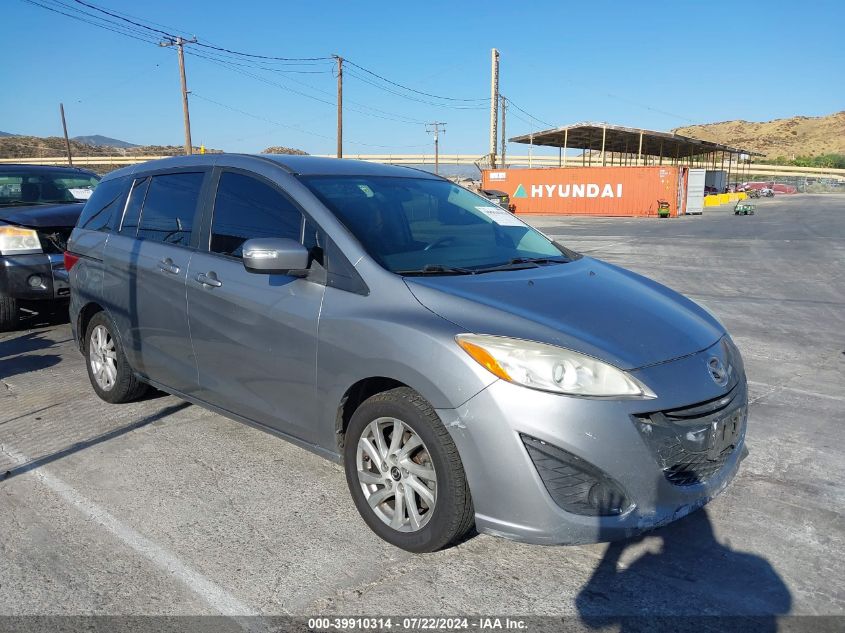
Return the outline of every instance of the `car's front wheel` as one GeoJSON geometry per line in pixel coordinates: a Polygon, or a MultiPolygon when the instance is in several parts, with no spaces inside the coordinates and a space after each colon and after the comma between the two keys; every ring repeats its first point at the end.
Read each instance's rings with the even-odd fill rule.
{"type": "Polygon", "coordinates": [[[124,403],[138,398],[147,391],[148,385],[137,378],[126,359],[122,345],[115,333],[116,329],[112,321],[105,312],[99,312],[93,316],[86,330],[84,348],[88,373],[92,386],[99,397],[108,403],[124,403]]]}
{"type": "Polygon", "coordinates": [[[378,394],[365,401],[353,415],[346,433],[344,452],[346,478],[354,501],[364,520],[375,533],[395,546],[414,552],[432,552],[452,544],[464,536],[474,523],[474,513],[470,493],[461,460],[452,438],[429,403],[413,390],[403,387],[378,394]]]}

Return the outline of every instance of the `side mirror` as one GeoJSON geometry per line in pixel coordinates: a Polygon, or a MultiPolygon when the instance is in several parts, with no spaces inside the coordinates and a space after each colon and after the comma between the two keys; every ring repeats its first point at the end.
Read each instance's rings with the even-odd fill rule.
{"type": "Polygon", "coordinates": [[[305,276],[308,270],[309,260],[308,250],[299,242],[288,238],[255,238],[246,241],[242,247],[242,259],[245,269],[251,273],[266,274],[283,274],[295,276],[305,276]]]}

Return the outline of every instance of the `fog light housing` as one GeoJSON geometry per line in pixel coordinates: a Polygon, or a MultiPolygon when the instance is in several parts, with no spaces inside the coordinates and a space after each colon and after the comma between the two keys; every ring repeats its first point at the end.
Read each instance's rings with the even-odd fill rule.
{"type": "Polygon", "coordinates": [[[522,440],[535,467],[552,499],[564,510],[575,514],[591,516],[616,516],[627,512],[633,505],[624,492],[621,486],[599,468],[560,448],[528,435],[521,435],[522,440]]]}
{"type": "Polygon", "coordinates": [[[43,280],[41,276],[37,274],[35,274],[28,277],[28,285],[32,288],[36,288],[43,287],[43,280]]]}

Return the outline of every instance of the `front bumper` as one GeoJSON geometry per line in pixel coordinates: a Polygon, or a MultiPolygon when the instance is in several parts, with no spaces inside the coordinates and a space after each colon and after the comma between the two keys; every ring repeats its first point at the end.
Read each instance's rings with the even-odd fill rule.
{"type": "Polygon", "coordinates": [[[68,299],[70,292],[62,254],[54,254],[38,253],[36,254],[8,255],[0,256],[0,296],[13,298],[22,301],[34,301],[68,299]]]}
{"type": "Polygon", "coordinates": [[[699,508],[726,488],[735,475],[746,450],[747,387],[740,361],[732,383],[721,388],[709,379],[706,369],[715,347],[669,363],[639,370],[634,374],[658,394],[657,400],[612,400],[576,398],[532,390],[499,380],[458,408],[438,411],[458,447],[468,479],[476,512],[476,527],[482,532],[530,543],[569,544],[618,540],[672,522],[699,508]],[[567,454],[584,467],[582,473],[600,473],[625,494],[620,515],[604,516],[566,511],[561,488],[577,490],[578,480],[564,480],[573,470],[567,466],[550,472],[548,465],[555,455],[567,454]],[[727,401],[727,405],[714,413],[715,404],[727,401]],[[712,404],[689,409],[700,402],[712,404]]]}

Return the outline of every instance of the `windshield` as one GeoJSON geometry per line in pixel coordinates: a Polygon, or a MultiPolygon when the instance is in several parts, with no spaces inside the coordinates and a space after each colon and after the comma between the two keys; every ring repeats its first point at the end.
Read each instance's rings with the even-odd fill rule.
{"type": "Polygon", "coordinates": [[[83,202],[90,196],[100,179],[94,174],[65,170],[22,169],[11,172],[7,171],[0,172],[0,207],[57,203],[83,202]]]}
{"type": "Polygon", "coordinates": [[[574,254],[563,249],[507,211],[488,200],[447,181],[431,179],[363,176],[321,177],[300,178],[357,238],[372,257],[388,270],[402,274],[464,274],[569,261],[574,254]]]}

